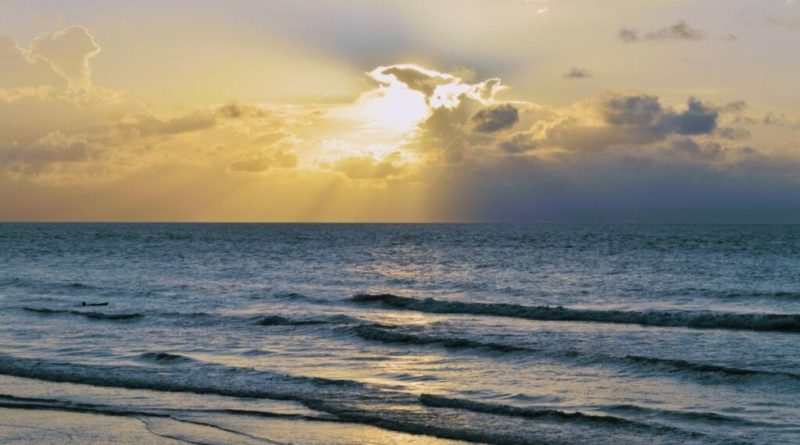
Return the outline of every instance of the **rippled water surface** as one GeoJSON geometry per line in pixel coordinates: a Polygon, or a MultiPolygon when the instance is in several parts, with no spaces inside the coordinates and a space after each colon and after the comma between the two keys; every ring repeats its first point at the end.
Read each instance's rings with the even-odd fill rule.
{"type": "MultiPolygon", "coordinates": [[[[24,410],[29,416],[77,416],[71,424],[102,416],[112,418],[132,442],[427,444],[474,443],[511,444],[800,444],[800,226],[325,225],[109,224],[1,224],[0,237],[0,415],[11,420],[24,410]]],[[[12,443],[36,442],[28,432],[0,424],[0,438],[12,443]]]]}

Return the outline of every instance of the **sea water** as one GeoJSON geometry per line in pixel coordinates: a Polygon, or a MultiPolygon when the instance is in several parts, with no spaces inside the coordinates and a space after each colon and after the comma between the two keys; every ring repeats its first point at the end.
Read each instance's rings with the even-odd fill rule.
{"type": "Polygon", "coordinates": [[[59,436],[59,427],[33,433],[1,420],[24,409],[31,427],[50,413],[62,413],[66,428],[103,419],[141,425],[127,436],[132,442],[275,443],[706,444],[798,444],[800,436],[800,226],[535,225],[71,224],[0,224],[0,442],[31,443],[59,436]]]}

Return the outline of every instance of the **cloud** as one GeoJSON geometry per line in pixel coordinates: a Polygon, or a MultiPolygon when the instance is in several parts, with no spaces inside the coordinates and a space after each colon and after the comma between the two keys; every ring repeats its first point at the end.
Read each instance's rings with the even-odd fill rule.
{"type": "Polygon", "coordinates": [[[607,123],[618,126],[637,126],[642,127],[654,125],[656,120],[663,114],[663,109],[658,98],[654,96],[640,95],[627,96],[619,95],[606,95],[598,104],[598,109],[607,123]]]}
{"type": "Polygon", "coordinates": [[[65,79],[54,70],[50,63],[41,58],[30,58],[27,51],[21,48],[8,36],[0,36],[0,88],[14,88],[48,86],[63,87],[67,85],[65,79]]]}
{"type": "Polygon", "coordinates": [[[541,147],[543,145],[538,141],[534,132],[521,132],[513,135],[508,139],[500,141],[498,145],[500,149],[507,153],[516,154],[529,152],[541,147]]]}
{"type": "Polygon", "coordinates": [[[333,164],[332,169],[341,173],[352,179],[383,179],[400,176],[404,171],[400,157],[400,153],[396,152],[379,161],[370,156],[354,156],[345,158],[333,164]]]}
{"type": "Polygon", "coordinates": [[[162,120],[150,113],[126,116],[118,125],[125,130],[135,130],[143,136],[156,135],[171,135],[202,130],[213,127],[217,123],[214,115],[209,112],[199,111],[169,119],[162,120]]]}
{"type": "Polygon", "coordinates": [[[0,170],[12,171],[25,174],[38,174],[44,171],[51,165],[55,163],[72,163],[89,161],[98,152],[83,135],[66,135],[60,132],[54,132],[35,141],[23,144],[13,143],[0,147],[0,170]]]}
{"type": "Polygon", "coordinates": [[[591,78],[592,74],[588,70],[576,67],[572,67],[561,76],[566,79],[584,79],[591,78]]]}
{"type": "Polygon", "coordinates": [[[663,124],[667,127],[665,131],[683,135],[698,135],[711,133],[716,127],[719,114],[716,110],[705,105],[700,101],[694,98],[688,99],[688,106],[687,110],[676,114],[665,114],[663,124]]]}
{"type": "Polygon", "coordinates": [[[59,131],[66,134],[73,134],[106,130],[115,120],[132,113],[140,113],[145,111],[145,107],[137,101],[117,95],[94,91],[75,94],[67,91],[46,88],[42,89],[23,89],[4,94],[0,89],[0,142],[16,141],[22,144],[31,142],[47,134],[59,131]]]}
{"type": "Polygon", "coordinates": [[[411,90],[424,94],[427,103],[433,108],[446,107],[452,108],[458,106],[462,98],[484,102],[490,102],[497,93],[505,89],[499,78],[492,78],[475,84],[467,83],[460,77],[411,64],[398,64],[389,66],[381,66],[368,73],[368,76],[382,85],[391,88],[405,87],[411,90]]]}
{"type": "Polygon", "coordinates": [[[721,161],[724,157],[726,149],[720,144],[716,142],[706,142],[701,144],[690,138],[680,138],[672,141],[670,149],[679,156],[692,161],[709,162],[721,161]]]}
{"type": "MultiPolygon", "coordinates": [[[[80,218],[194,218],[235,219],[245,214],[257,219],[360,219],[532,221],[709,220],[722,215],[732,221],[758,214],[770,219],[800,216],[797,148],[776,149],[759,141],[759,125],[792,125],[795,118],[775,113],[753,120],[744,101],[716,105],[692,96],[680,105],[646,92],[604,94],[564,107],[500,98],[505,87],[499,78],[473,79],[466,71],[444,72],[409,64],[380,66],[366,74],[372,84],[358,99],[326,104],[256,104],[231,100],[171,113],[154,109],[129,93],[92,84],[90,64],[99,47],[84,28],[70,28],[59,33],[41,35],[27,49],[5,38],[0,43],[0,186],[0,218],[76,215],[80,218]],[[395,115],[407,106],[415,111],[399,126],[395,115]],[[121,195],[135,203],[151,202],[144,217],[140,205],[128,205],[121,195]],[[69,196],[95,196],[91,202],[69,196]]],[[[637,40],[685,39],[686,29],[630,34],[637,40]]],[[[583,78],[587,71],[574,67],[566,78],[583,78]]]]}
{"type": "Polygon", "coordinates": [[[704,32],[691,26],[686,21],[682,20],[672,25],[647,32],[642,36],[638,30],[631,28],[621,28],[618,33],[618,38],[624,42],[631,43],[644,40],[649,41],[697,41],[702,40],[707,36],[704,32]]]}
{"type": "Polygon", "coordinates": [[[687,109],[683,111],[675,111],[664,108],[657,97],[644,95],[607,95],[598,103],[598,108],[605,121],[612,126],[633,129],[651,134],[656,137],[669,134],[696,135],[711,133],[716,127],[719,114],[717,110],[704,104],[695,98],[689,98],[687,102],[687,109]]]}
{"type": "Polygon", "coordinates": [[[646,146],[663,140],[674,135],[691,136],[711,134],[715,130],[719,113],[715,108],[706,105],[697,99],[688,98],[686,110],[676,110],[663,106],[658,97],[647,95],[627,95],[610,93],[592,101],[582,104],[571,113],[563,114],[554,120],[536,122],[530,130],[518,133],[502,141],[497,145],[503,150],[510,153],[520,153],[549,147],[573,151],[603,150],[609,147],[632,146],[646,146]]]}
{"type": "Polygon", "coordinates": [[[88,88],[91,84],[91,71],[88,60],[100,52],[100,48],[95,42],[94,38],[84,27],[73,26],[64,30],[53,33],[42,33],[32,40],[30,44],[30,57],[34,59],[40,59],[48,61],[53,69],[64,77],[72,88],[88,88]]]}
{"type": "Polygon", "coordinates": [[[649,32],[645,35],[645,39],[650,40],[701,40],[705,37],[705,33],[702,31],[692,27],[682,20],[674,24],[674,25],[649,32]]]}
{"type": "Polygon", "coordinates": [[[245,172],[252,173],[263,172],[273,168],[282,168],[287,169],[296,167],[298,163],[298,159],[296,155],[282,150],[278,150],[271,153],[262,154],[250,157],[246,159],[237,160],[230,165],[231,170],[237,172],[245,172]]]}
{"type": "Polygon", "coordinates": [[[218,108],[217,113],[224,118],[229,119],[263,118],[268,116],[268,113],[262,108],[249,104],[244,104],[236,101],[232,101],[218,108]]]}
{"type": "Polygon", "coordinates": [[[761,119],[756,121],[764,125],[782,127],[796,130],[800,130],[800,117],[797,116],[793,117],[782,112],[767,112],[761,119]]]}
{"type": "Polygon", "coordinates": [[[771,17],[767,17],[767,22],[772,26],[782,28],[793,31],[800,31],[800,17],[796,17],[791,19],[784,19],[771,17]]]}
{"type": "Polygon", "coordinates": [[[471,118],[474,125],[474,130],[479,132],[490,133],[510,128],[516,124],[519,120],[519,113],[516,107],[510,104],[502,104],[504,105],[493,106],[480,110],[471,118]]]}
{"type": "Polygon", "coordinates": [[[750,139],[751,133],[748,129],[739,127],[726,127],[718,129],[717,134],[719,137],[728,140],[741,140],[750,139]]]}
{"type": "Polygon", "coordinates": [[[191,110],[179,115],[165,115],[155,111],[132,94],[92,85],[90,61],[100,48],[85,28],[71,27],[59,32],[40,34],[25,49],[8,38],[0,38],[0,178],[12,178],[44,184],[81,184],[106,183],[142,170],[163,168],[167,165],[193,165],[195,169],[202,165],[217,164],[231,172],[262,171],[274,168],[287,169],[296,167],[300,161],[293,151],[295,139],[285,128],[291,119],[298,130],[305,125],[304,120],[289,115],[301,116],[303,112],[281,113],[276,105],[270,110],[251,104],[231,102],[224,105],[191,110]]]}
{"type": "Polygon", "coordinates": [[[370,75],[381,83],[392,84],[398,81],[413,90],[420,91],[428,97],[433,96],[437,87],[449,84],[458,83],[460,79],[452,75],[431,70],[416,65],[405,64],[384,67],[380,67],[372,71],[370,75]]]}
{"type": "Polygon", "coordinates": [[[496,94],[506,88],[499,78],[490,78],[480,82],[471,83],[454,74],[440,72],[409,64],[378,67],[367,74],[379,83],[379,91],[387,94],[391,92],[413,91],[422,94],[428,111],[416,125],[416,130],[401,147],[405,151],[410,152],[433,164],[438,163],[459,164],[472,154],[479,154],[484,147],[491,146],[493,134],[514,126],[520,119],[518,104],[496,101],[496,94]]]}
{"type": "Polygon", "coordinates": [[[639,40],[639,34],[637,30],[630,28],[623,28],[618,31],[618,38],[624,42],[628,43],[635,42],[639,40]]]}
{"type": "Polygon", "coordinates": [[[419,132],[415,139],[404,147],[410,150],[424,154],[432,162],[458,163],[462,161],[474,145],[471,140],[476,139],[470,127],[470,118],[476,114],[481,108],[479,101],[471,100],[462,100],[455,108],[442,107],[434,109],[426,120],[419,124],[419,132]]]}

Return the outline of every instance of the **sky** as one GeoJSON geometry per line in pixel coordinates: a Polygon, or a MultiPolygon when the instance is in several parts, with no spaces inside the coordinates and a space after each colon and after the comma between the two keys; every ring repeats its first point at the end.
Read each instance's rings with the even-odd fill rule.
{"type": "Polygon", "coordinates": [[[234,1],[0,0],[0,221],[445,222],[572,222],[715,223],[800,222],[800,0],[240,0],[234,1]]]}

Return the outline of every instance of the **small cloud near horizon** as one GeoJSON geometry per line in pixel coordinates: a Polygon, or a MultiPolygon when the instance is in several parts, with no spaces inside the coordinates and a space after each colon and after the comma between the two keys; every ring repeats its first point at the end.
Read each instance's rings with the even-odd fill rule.
{"type": "Polygon", "coordinates": [[[566,79],[585,79],[593,77],[592,73],[585,69],[576,67],[572,67],[561,76],[566,79]]]}
{"type": "Polygon", "coordinates": [[[689,25],[685,20],[681,20],[674,24],[666,27],[649,31],[649,32],[642,34],[635,28],[623,28],[618,31],[618,38],[626,43],[632,43],[642,41],[699,41],[705,39],[706,33],[689,25]]]}

